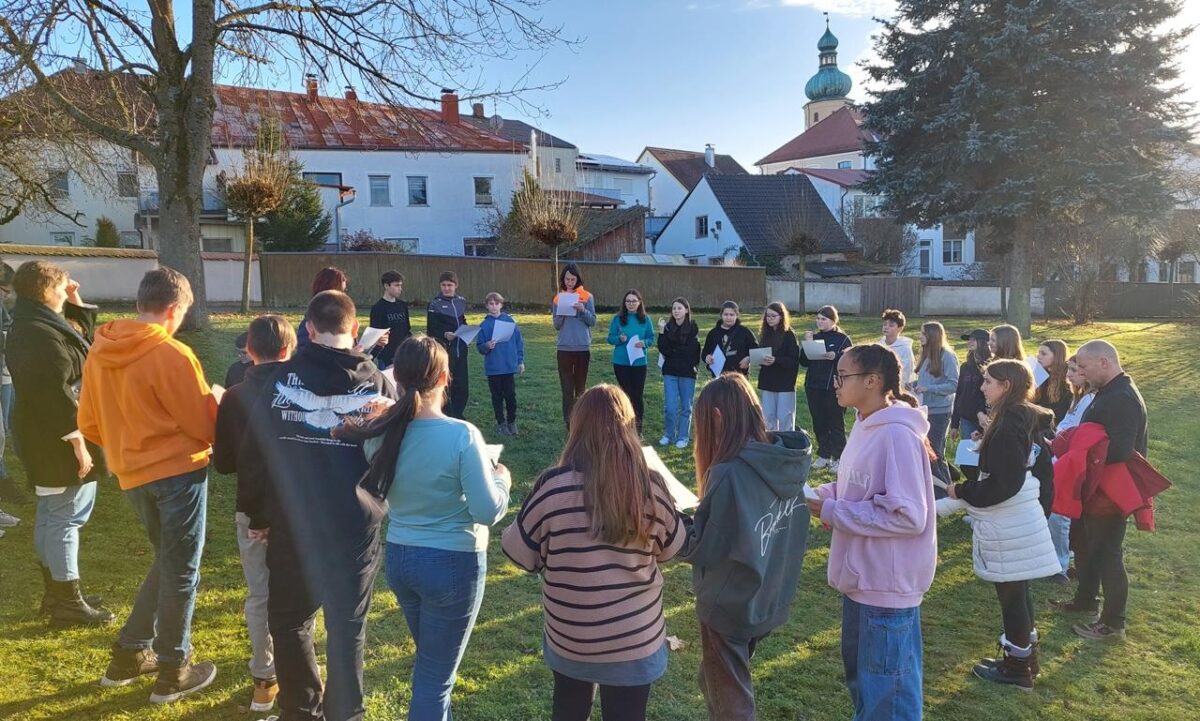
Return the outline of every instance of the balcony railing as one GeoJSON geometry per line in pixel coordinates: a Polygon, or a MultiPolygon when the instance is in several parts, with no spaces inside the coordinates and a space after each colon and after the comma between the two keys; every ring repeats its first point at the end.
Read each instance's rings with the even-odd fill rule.
{"type": "MultiPolygon", "coordinates": [[[[226,217],[228,213],[227,205],[222,197],[213,190],[204,190],[202,198],[201,216],[209,216],[226,217]]],[[[138,210],[141,215],[158,215],[160,208],[159,192],[155,191],[143,191],[138,198],[138,210]]]]}

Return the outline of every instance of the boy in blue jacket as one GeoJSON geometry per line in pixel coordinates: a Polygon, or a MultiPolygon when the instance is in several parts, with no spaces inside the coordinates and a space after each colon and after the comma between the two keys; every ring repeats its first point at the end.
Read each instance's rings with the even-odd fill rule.
{"type": "Polygon", "coordinates": [[[510,339],[498,341],[494,340],[497,323],[504,322],[516,325],[515,319],[503,311],[504,298],[498,292],[491,292],[485,298],[488,315],[481,324],[476,343],[479,352],[484,355],[484,370],[488,380],[498,435],[517,435],[516,414],[516,397],[515,374],[524,374],[524,341],[519,327],[514,327],[510,339]]]}

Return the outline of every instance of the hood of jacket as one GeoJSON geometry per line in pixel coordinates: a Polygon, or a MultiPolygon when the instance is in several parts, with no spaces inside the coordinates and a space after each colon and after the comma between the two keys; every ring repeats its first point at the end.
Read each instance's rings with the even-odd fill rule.
{"type": "Polygon", "coordinates": [[[112,368],[124,367],[138,360],[162,345],[171,342],[171,337],[162,325],[135,320],[123,319],[109,322],[98,329],[89,356],[93,361],[105,367],[112,368]]]}
{"type": "Polygon", "coordinates": [[[865,418],[858,416],[856,422],[856,427],[860,427],[864,431],[875,430],[887,425],[896,424],[907,427],[919,436],[926,436],[930,426],[926,413],[919,408],[915,408],[903,402],[894,402],[889,406],[878,411],[865,418]]]}
{"type": "Polygon", "coordinates": [[[906,347],[911,350],[913,345],[913,339],[902,335],[897,337],[896,341],[891,344],[886,343],[886,338],[881,338],[881,343],[886,346],[896,348],[894,347],[901,346],[906,347]]]}
{"type": "Polygon", "coordinates": [[[810,440],[802,431],[775,432],[773,442],[767,443],[753,441],[747,444],[738,455],[739,459],[748,465],[778,498],[787,499],[801,495],[810,471],[812,450],[810,440]]]}
{"type": "Polygon", "coordinates": [[[297,351],[287,366],[288,370],[299,374],[306,389],[321,396],[341,395],[364,384],[373,384],[379,371],[369,356],[353,350],[335,348],[311,342],[297,351]]]}

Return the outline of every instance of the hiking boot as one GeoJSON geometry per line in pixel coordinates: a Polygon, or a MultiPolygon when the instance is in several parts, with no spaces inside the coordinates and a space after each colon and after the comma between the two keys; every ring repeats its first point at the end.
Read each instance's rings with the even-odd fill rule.
{"type": "Polygon", "coordinates": [[[1098,616],[1099,610],[1097,604],[1082,604],[1073,599],[1068,600],[1050,600],[1049,604],[1051,608],[1062,613],[1091,616],[1094,617],[1098,616]]]}
{"type": "Polygon", "coordinates": [[[14,482],[11,477],[0,478],[0,501],[17,505],[24,505],[30,502],[29,496],[18,486],[14,482]]]}
{"type": "MultiPolygon", "coordinates": [[[[44,586],[44,592],[40,607],[40,615],[46,615],[51,613],[55,603],[50,585],[53,580],[51,573],[47,567],[41,565],[41,569],[44,586]]],[[[87,605],[94,607],[99,607],[103,600],[103,597],[99,595],[89,594],[84,594],[83,598],[87,605]]]]}
{"type": "MultiPolygon", "coordinates": [[[[1039,637],[1037,629],[1033,629],[1030,636],[1030,643],[1032,652],[1028,657],[1031,676],[1036,679],[1040,674],[1039,649],[1039,637]]],[[[984,658],[977,666],[989,665],[994,666],[1003,663],[1004,652],[1007,642],[1006,637],[1001,633],[998,644],[1000,652],[999,656],[995,658],[984,658]]]]}
{"type": "Polygon", "coordinates": [[[212,683],[217,673],[215,665],[209,661],[192,665],[188,659],[181,664],[160,664],[158,676],[149,699],[151,703],[162,704],[174,702],[186,696],[200,691],[212,683]]]}
{"type": "Polygon", "coordinates": [[[263,679],[254,678],[254,685],[252,702],[249,710],[257,712],[269,711],[273,708],[278,691],[278,684],[276,678],[263,679]]]}
{"type": "Polygon", "coordinates": [[[1114,628],[1100,621],[1089,623],[1081,623],[1073,625],[1072,629],[1075,634],[1085,639],[1097,641],[1124,641],[1126,638],[1126,632],[1124,628],[1114,628]]]}
{"type": "Polygon", "coordinates": [[[100,687],[118,687],[127,685],[140,676],[158,672],[159,668],[156,655],[153,650],[147,648],[141,649],[125,649],[115,644],[112,648],[112,657],[104,676],[100,682],[100,687]]]}
{"type": "Polygon", "coordinates": [[[50,580],[49,587],[51,600],[50,617],[51,626],[55,628],[78,625],[98,625],[112,622],[115,617],[113,613],[105,609],[91,606],[81,594],[78,580],[61,582],[50,580]]]}
{"type": "MultiPolygon", "coordinates": [[[[984,680],[1007,685],[1011,685],[1020,690],[1028,692],[1032,691],[1034,686],[1033,678],[1030,668],[1030,657],[1021,658],[1013,656],[1010,649],[1006,649],[1003,658],[994,660],[988,659],[976,665],[972,671],[975,676],[984,680]]],[[[1030,649],[1031,656],[1036,652],[1030,649]]]]}

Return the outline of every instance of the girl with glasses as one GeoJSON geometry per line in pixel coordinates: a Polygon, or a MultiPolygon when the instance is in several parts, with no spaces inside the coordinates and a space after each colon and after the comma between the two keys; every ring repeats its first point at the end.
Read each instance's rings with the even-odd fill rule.
{"type": "Polygon", "coordinates": [[[653,345],[655,338],[654,325],[646,313],[641,293],[634,288],[625,292],[621,310],[611,319],[608,336],[608,343],[614,346],[613,357],[613,368],[619,387],[626,393],[634,409],[638,434],[642,430],[644,411],[643,397],[647,368],[646,349],[653,345]],[[630,347],[638,351],[636,360],[630,360],[630,347]]]}

